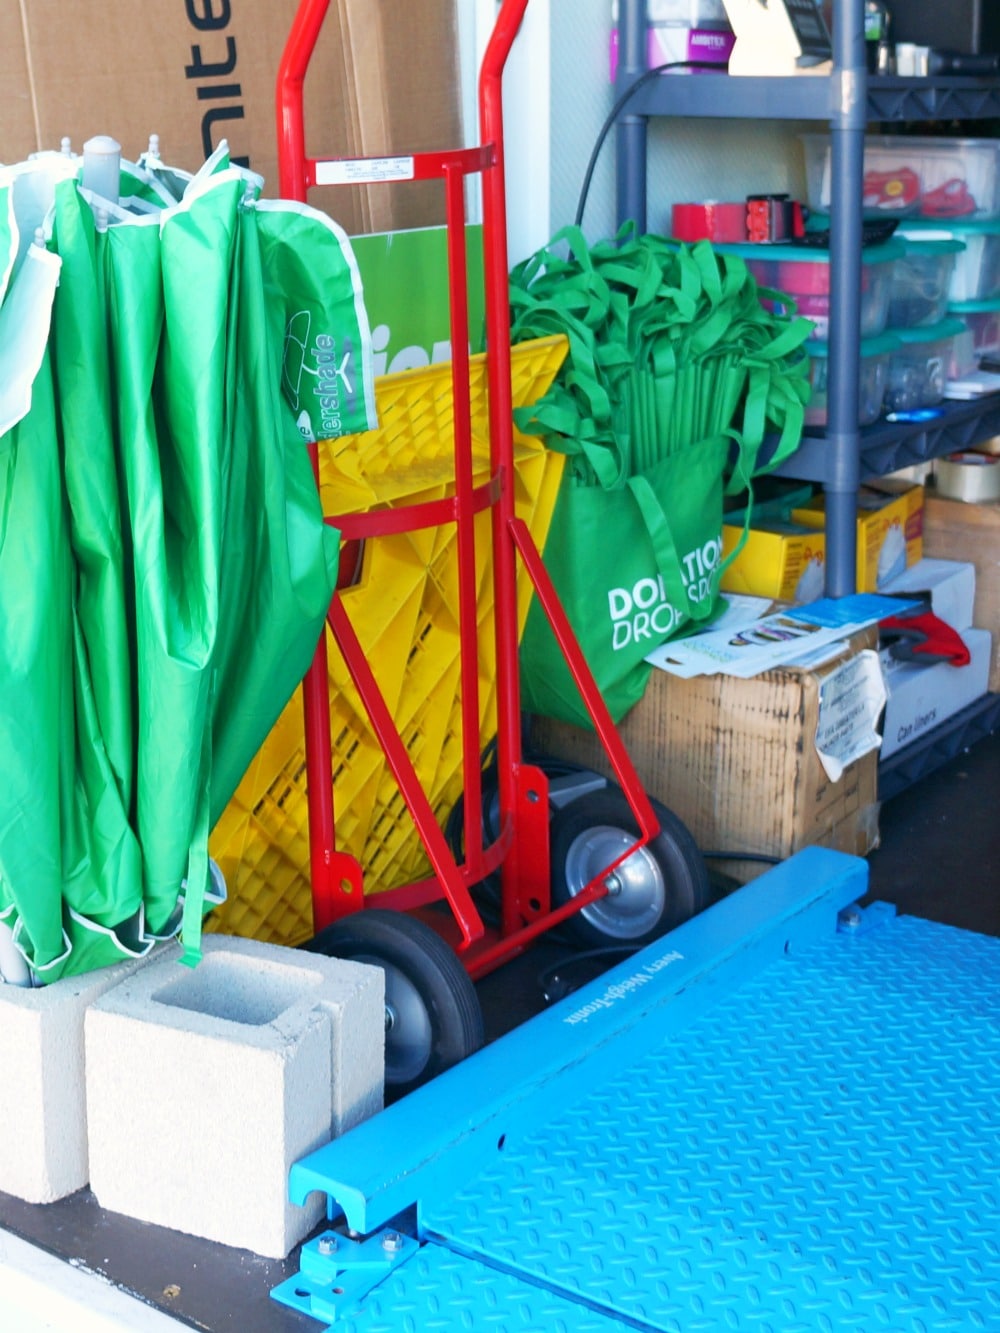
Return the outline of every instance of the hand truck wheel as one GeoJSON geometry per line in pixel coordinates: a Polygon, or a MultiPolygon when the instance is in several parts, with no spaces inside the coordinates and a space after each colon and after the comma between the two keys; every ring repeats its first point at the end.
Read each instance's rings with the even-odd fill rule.
{"type": "MultiPolygon", "coordinates": [[[[652,803],[662,829],[650,843],[634,852],[608,877],[609,892],[566,920],[565,932],[584,947],[601,947],[609,944],[644,945],[702,910],[711,899],[707,869],[692,836],[683,823],[655,799],[652,803]]],[[[638,826],[622,790],[610,786],[581,796],[553,812],[550,839],[553,906],[560,906],[575,897],[601,869],[615,860],[638,837],[638,826]]]]}
{"type": "Polygon", "coordinates": [[[483,1015],[473,983],[454,952],[430,927],[405,914],[375,908],[355,912],[330,925],[302,947],[308,950],[380,967],[385,975],[385,1078],[387,1098],[395,1100],[467,1057],[484,1044],[483,1015]]]}

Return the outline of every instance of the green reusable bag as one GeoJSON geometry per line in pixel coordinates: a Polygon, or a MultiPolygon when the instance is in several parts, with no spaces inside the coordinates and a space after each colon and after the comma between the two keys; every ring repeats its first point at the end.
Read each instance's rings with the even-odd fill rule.
{"type": "MultiPolygon", "coordinates": [[[[706,622],[718,611],[723,495],[749,490],[768,428],[779,432],[769,468],[789,455],[800,440],[808,391],[807,358],[801,348],[811,328],[808,321],[777,318],[765,310],[743,259],[715,252],[706,242],[691,248],[625,227],[614,240],[589,247],[579,228],[568,228],[511,274],[512,339],[564,331],[570,351],[556,382],[539,402],[515,415],[522,430],[544,436],[548,447],[570,455],[545,549],[545,563],[588,663],[615,721],[641,696],[650,672],[644,656],[669,638],[706,622]]],[[[527,709],[589,726],[589,719],[537,602],[530,610],[521,652],[523,703],[527,709]]]]}
{"type": "MultiPolygon", "coordinates": [[[[643,658],[680,628],[709,619],[718,609],[723,501],[722,479],[731,440],[721,436],[698,443],[607,489],[568,475],[561,486],[545,549],[545,565],[615,722],[641,697],[652,669],[643,658]]],[[[537,598],[530,609],[521,648],[522,706],[527,710],[587,727],[591,722],[537,598]]]]}

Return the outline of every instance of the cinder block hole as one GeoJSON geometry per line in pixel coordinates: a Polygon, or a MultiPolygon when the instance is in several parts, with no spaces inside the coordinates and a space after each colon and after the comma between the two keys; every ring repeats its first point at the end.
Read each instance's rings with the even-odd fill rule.
{"type": "Polygon", "coordinates": [[[320,988],[323,980],[321,974],[312,970],[279,964],[258,958],[216,951],[205,955],[196,968],[157,991],[153,998],[159,1003],[250,1026],[265,1026],[302,999],[303,992],[320,988]]]}

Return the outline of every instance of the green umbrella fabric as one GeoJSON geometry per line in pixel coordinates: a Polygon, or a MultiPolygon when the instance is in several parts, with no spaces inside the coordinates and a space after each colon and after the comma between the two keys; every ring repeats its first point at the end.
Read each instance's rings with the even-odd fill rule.
{"type": "MultiPolygon", "coordinates": [[[[186,962],[196,962],[209,868],[207,834],[311,659],[335,582],[339,535],[325,524],[296,413],[284,393],[290,311],[324,306],[318,252],[280,278],[309,275],[299,292],[276,286],[258,234],[258,178],[230,166],[221,152],[190,182],[179,204],[133,212],[85,195],[74,178],[56,185],[50,220],[52,260],[63,263],[48,352],[31,388],[31,411],[0,439],[6,522],[0,530],[0,582],[21,593],[18,605],[4,606],[0,667],[0,738],[17,760],[8,790],[0,794],[0,914],[39,982],[135,956],[182,926],[186,962]],[[44,841],[42,858],[26,850],[44,841]]],[[[354,263],[341,236],[334,300],[324,302],[335,336],[353,347],[361,384],[371,384],[370,342],[359,284],[340,280],[354,263]]],[[[350,430],[374,425],[373,398],[362,395],[350,430]]]]}

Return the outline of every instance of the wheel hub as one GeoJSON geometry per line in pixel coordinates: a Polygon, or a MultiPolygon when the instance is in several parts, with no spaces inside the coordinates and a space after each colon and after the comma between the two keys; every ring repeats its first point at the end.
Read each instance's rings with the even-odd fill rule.
{"type": "MultiPolygon", "coordinates": [[[[656,925],[663,914],[667,891],[661,867],[645,847],[634,852],[604,879],[607,894],[581,909],[581,915],[608,936],[624,940],[640,938],[656,925]]],[[[599,825],[586,830],[571,843],[566,858],[566,881],[573,897],[580,893],[593,878],[635,844],[636,836],[612,825],[599,825]]]]}

